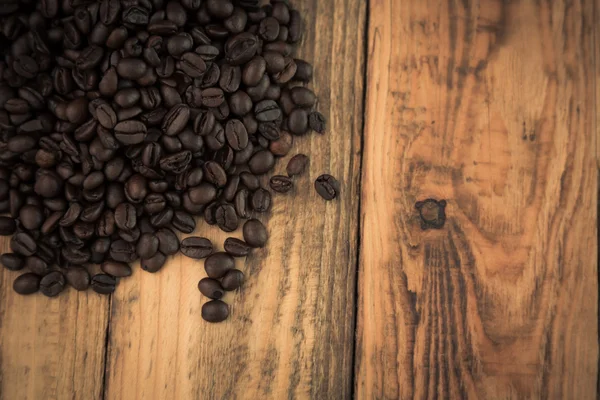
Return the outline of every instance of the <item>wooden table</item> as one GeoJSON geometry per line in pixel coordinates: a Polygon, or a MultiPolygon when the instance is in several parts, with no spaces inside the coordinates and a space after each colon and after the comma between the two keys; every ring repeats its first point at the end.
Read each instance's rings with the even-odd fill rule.
{"type": "MultiPolygon", "coordinates": [[[[111,297],[69,290],[54,299],[15,296],[10,288],[17,273],[2,270],[0,298],[0,398],[5,399],[351,399],[596,399],[598,379],[598,294],[597,251],[598,135],[600,85],[600,5],[592,0],[516,1],[488,0],[295,0],[309,26],[300,55],[315,64],[314,88],[320,97],[320,109],[329,116],[329,133],[298,139],[295,151],[311,154],[310,174],[299,179],[295,196],[278,196],[268,220],[271,244],[239,265],[250,277],[243,290],[227,296],[233,314],[225,324],[207,324],[199,316],[203,300],[195,285],[204,274],[202,264],[179,256],[155,276],[136,269],[111,297]],[[446,201],[446,222],[442,229],[424,229],[415,203],[429,198],[446,201]],[[312,182],[323,171],[334,174],[342,182],[342,196],[335,202],[323,202],[312,189],[312,182]]],[[[199,223],[198,232],[221,243],[225,236],[199,223]]]]}

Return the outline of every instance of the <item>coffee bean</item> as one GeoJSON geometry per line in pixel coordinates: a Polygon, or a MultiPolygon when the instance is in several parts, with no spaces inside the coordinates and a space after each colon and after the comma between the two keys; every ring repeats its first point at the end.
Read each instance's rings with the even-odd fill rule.
{"type": "Polygon", "coordinates": [[[202,317],[205,321],[214,323],[221,322],[227,319],[229,315],[229,308],[226,303],[225,303],[220,300],[211,300],[203,305],[201,313],[202,317]]]}
{"type": "Polygon", "coordinates": [[[131,263],[137,259],[136,249],[134,245],[123,240],[117,240],[112,243],[110,249],[110,255],[113,260],[126,263],[131,263]]]}
{"type": "Polygon", "coordinates": [[[211,299],[219,299],[223,297],[225,291],[218,280],[210,278],[204,278],[199,281],[198,286],[199,291],[205,296],[211,299]]]}
{"type": "Polygon", "coordinates": [[[311,129],[318,133],[324,133],[326,129],[326,119],[321,113],[314,111],[309,114],[309,125],[311,129]]]}
{"type": "Polygon", "coordinates": [[[235,210],[238,216],[242,218],[246,219],[250,217],[250,212],[248,202],[249,192],[245,189],[240,189],[236,194],[234,200],[234,204],[235,210]]]}
{"type": "Polygon", "coordinates": [[[308,130],[308,113],[303,109],[298,108],[293,110],[290,114],[288,118],[288,125],[290,132],[296,135],[304,135],[308,130]]]}
{"type": "Polygon", "coordinates": [[[163,121],[162,130],[166,135],[173,136],[181,132],[184,128],[188,122],[190,117],[190,110],[188,106],[183,104],[177,104],[166,114],[163,121]]]}
{"type": "Polygon", "coordinates": [[[289,160],[286,170],[287,174],[291,177],[303,174],[308,164],[309,159],[306,155],[302,154],[298,154],[293,157],[289,160]]]}
{"type": "Polygon", "coordinates": [[[30,256],[34,254],[37,248],[36,240],[32,236],[27,233],[23,232],[18,232],[11,237],[10,243],[10,247],[13,252],[23,256],[30,256]]]}
{"type": "Polygon", "coordinates": [[[250,219],[244,224],[243,229],[243,234],[245,242],[254,247],[264,247],[268,239],[268,234],[265,227],[261,222],[256,219],[250,219]]]}
{"type": "Polygon", "coordinates": [[[240,65],[249,61],[257,52],[259,45],[258,37],[248,32],[244,32],[237,35],[227,41],[225,45],[225,51],[226,61],[232,65],[240,65]]]}
{"type": "Polygon", "coordinates": [[[224,244],[224,248],[227,253],[235,257],[244,257],[250,254],[253,248],[245,242],[241,240],[236,238],[230,237],[225,240],[224,244]]]}
{"type": "Polygon", "coordinates": [[[154,273],[159,271],[163,266],[166,261],[166,257],[162,252],[158,252],[153,256],[146,259],[142,259],[140,263],[142,269],[148,272],[154,273]]]}
{"type": "Polygon", "coordinates": [[[119,76],[125,79],[135,80],[143,77],[146,73],[148,67],[146,63],[142,60],[137,58],[124,58],[119,61],[117,68],[117,72],[119,76]]]}
{"type": "Polygon", "coordinates": [[[273,191],[280,193],[286,193],[290,191],[293,187],[293,182],[289,177],[281,175],[276,175],[270,178],[270,186],[273,191]]]}
{"type": "Polygon", "coordinates": [[[196,227],[196,223],[193,217],[189,214],[180,210],[174,211],[173,217],[171,222],[173,227],[183,233],[189,234],[193,232],[196,227]]]}
{"type": "Polygon", "coordinates": [[[132,272],[131,267],[127,264],[122,262],[110,261],[106,261],[101,266],[101,270],[105,273],[114,277],[126,277],[131,276],[132,272]]]}
{"type": "Polygon", "coordinates": [[[167,226],[171,223],[173,216],[173,209],[171,208],[165,208],[164,210],[151,216],[150,221],[151,225],[157,228],[167,226]]]}
{"type": "Polygon", "coordinates": [[[338,196],[340,190],[340,186],[338,181],[332,176],[327,174],[325,174],[318,177],[314,184],[317,192],[320,196],[326,200],[332,200],[338,196]]]}
{"type": "Polygon", "coordinates": [[[93,290],[97,293],[102,294],[109,294],[113,293],[116,287],[116,279],[112,276],[105,274],[97,274],[92,277],[91,282],[91,286],[93,290]]]}
{"type": "Polygon", "coordinates": [[[133,120],[126,121],[120,122],[114,126],[115,136],[118,141],[125,145],[131,145],[143,142],[147,132],[147,128],[142,122],[133,120]]]}
{"type": "Polygon", "coordinates": [[[218,279],[224,276],[227,272],[235,267],[235,262],[234,258],[230,255],[226,253],[222,252],[218,252],[209,256],[205,261],[205,269],[207,273],[210,278],[218,279]]]}
{"type": "Polygon", "coordinates": [[[71,246],[61,248],[61,254],[65,260],[72,264],[78,265],[82,265],[88,262],[92,254],[86,249],[82,249],[72,246],[71,246]]]}
{"type": "Polygon", "coordinates": [[[132,229],[136,226],[137,220],[137,213],[135,208],[132,204],[126,203],[122,203],[117,206],[114,213],[115,223],[119,229],[128,230],[132,229]]]}
{"type": "Polygon", "coordinates": [[[39,290],[40,286],[41,277],[33,273],[25,273],[16,278],[13,284],[13,290],[17,293],[23,295],[33,294],[39,290]]]}
{"type": "Polygon", "coordinates": [[[90,275],[87,270],[83,267],[77,267],[73,266],[68,268],[65,274],[66,280],[75,290],[80,291],[84,291],[88,289],[90,285],[90,275]]]}
{"type": "Polygon", "coordinates": [[[259,175],[264,174],[271,170],[275,164],[275,160],[273,154],[266,150],[261,150],[254,154],[250,160],[248,164],[250,171],[254,174],[259,175]]]}
{"type": "Polygon", "coordinates": [[[216,208],[215,213],[215,217],[217,224],[221,230],[227,232],[231,232],[237,229],[239,224],[238,216],[237,216],[235,208],[230,204],[221,204],[216,208]]]}
{"type": "Polygon", "coordinates": [[[141,235],[136,247],[136,251],[140,258],[144,259],[148,259],[154,256],[158,250],[159,246],[159,239],[155,234],[151,233],[145,233],[141,235]]]}
{"type": "Polygon", "coordinates": [[[155,233],[159,241],[159,248],[160,252],[167,256],[175,254],[179,249],[179,240],[175,234],[170,229],[166,228],[161,228],[155,233]]]}
{"type": "MultiPolygon", "coordinates": [[[[25,262],[24,266],[30,271],[40,276],[44,276],[52,271],[51,266],[48,261],[46,261],[41,258],[37,256],[30,256],[25,258],[25,262]]],[[[42,247],[41,243],[38,249],[38,255],[42,247]]]]}
{"type": "Polygon", "coordinates": [[[207,204],[214,200],[217,195],[217,191],[214,185],[207,183],[203,183],[187,191],[190,199],[193,203],[201,205],[207,204]]]}
{"type": "Polygon", "coordinates": [[[271,196],[269,192],[264,189],[260,188],[251,194],[250,199],[250,203],[253,210],[261,213],[266,212],[269,210],[271,203],[271,196]]]}
{"type": "Polygon", "coordinates": [[[293,144],[293,136],[284,130],[280,135],[279,139],[270,142],[269,146],[269,150],[273,155],[281,157],[285,156],[289,153],[292,148],[293,144]]]}
{"type": "Polygon", "coordinates": [[[58,295],[64,289],[66,282],[64,275],[61,272],[55,271],[48,274],[41,278],[39,282],[39,289],[41,293],[48,297],[54,297],[58,295]]]}
{"type": "Polygon", "coordinates": [[[195,259],[200,259],[205,258],[212,254],[213,250],[212,243],[208,239],[201,237],[188,237],[181,242],[181,252],[186,256],[195,259]]]}
{"type": "Polygon", "coordinates": [[[236,269],[233,269],[228,271],[222,279],[221,284],[224,289],[228,291],[232,291],[237,289],[243,285],[245,278],[244,274],[240,271],[236,269]]]}
{"type": "Polygon", "coordinates": [[[224,64],[221,68],[221,72],[219,81],[219,85],[224,91],[228,93],[232,93],[236,92],[239,88],[241,83],[242,75],[241,67],[228,64],[224,64]]]}
{"type": "Polygon", "coordinates": [[[0,256],[0,263],[7,269],[12,271],[16,271],[20,270],[24,267],[25,263],[25,259],[21,256],[17,254],[11,253],[5,253],[0,256]]]}

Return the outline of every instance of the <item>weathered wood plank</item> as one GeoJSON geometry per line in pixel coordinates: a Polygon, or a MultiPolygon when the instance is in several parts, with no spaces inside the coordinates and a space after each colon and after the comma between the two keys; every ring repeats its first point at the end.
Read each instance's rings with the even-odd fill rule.
{"type": "Polygon", "coordinates": [[[372,0],[370,4],[367,108],[363,171],[356,382],[356,398],[595,399],[598,370],[597,173],[594,68],[593,1],[424,0],[372,0]],[[447,224],[440,230],[423,230],[415,202],[429,198],[446,199],[447,224]]]}
{"type": "MultiPolygon", "coordinates": [[[[296,180],[295,195],[278,195],[267,224],[271,237],[268,248],[254,253],[240,268],[248,275],[248,282],[239,293],[229,294],[225,300],[231,305],[232,315],[225,323],[212,325],[202,321],[199,311],[204,300],[196,288],[197,281],[204,276],[203,264],[178,256],[156,276],[136,270],[131,278],[122,281],[113,297],[107,375],[106,399],[149,399],[182,398],[205,399],[267,398],[349,398],[351,394],[359,190],[359,177],[363,107],[364,51],[366,8],[361,0],[294,1],[305,17],[308,33],[304,40],[300,56],[314,64],[316,74],[313,86],[320,99],[319,109],[329,117],[329,131],[326,137],[314,135],[297,139],[294,151],[309,154],[311,158],[310,173],[296,180]],[[317,196],[312,185],[317,176],[326,172],[336,175],[342,184],[342,195],[337,201],[327,203],[317,196]]],[[[216,228],[200,223],[195,234],[210,237],[219,249],[227,235],[218,233],[216,228]]],[[[277,173],[283,172],[291,154],[278,164],[277,173]]]]}

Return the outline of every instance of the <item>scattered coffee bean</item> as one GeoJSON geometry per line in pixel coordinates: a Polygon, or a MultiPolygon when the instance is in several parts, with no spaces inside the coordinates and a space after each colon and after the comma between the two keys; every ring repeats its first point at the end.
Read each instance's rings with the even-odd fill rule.
{"type": "Polygon", "coordinates": [[[298,154],[293,157],[289,160],[286,170],[287,174],[291,177],[303,174],[308,164],[309,159],[306,155],[302,154],[298,154]]]}
{"type": "Polygon", "coordinates": [[[289,177],[281,175],[276,175],[270,178],[270,186],[273,191],[280,193],[286,193],[290,191],[293,187],[293,182],[289,177]]]}
{"type": "Polygon", "coordinates": [[[13,284],[13,290],[17,293],[22,295],[26,295],[34,293],[39,290],[40,286],[41,277],[33,273],[25,273],[16,278],[13,284]]]}
{"type": "Polygon", "coordinates": [[[39,283],[39,289],[41,293],[48,297],[54,297],[58,295],[64,289],[66,282],[64,275],[60,272],[54,271],[42,277],[39,283]]]}
{"type": "Polygon", "coordinates": [[[236,269],[232,269],[227,272],[223,277],[221,281],[221,284],[224,289],[228,291],[232,291],[237,289],[243,285],[245,278],[244,274],[240,271],[236,269]]]}
{"type": "Polygon", "coordinates": [[[205,258],[211,255],[213,251],[213,247],[210,240],[202,237],[189,237],[181,241],[181,246],[180,251],[186,256],[195,259],[200,259],[205,258]]]}
{"type": "Polygon", "coordinates": [[[244,239],[246,243],[253,247],[264,247],[268,239],[268,234],[266,229],[260,221],[256,219],[250,219],[244,224],[243,229],[243,233],[244,239]]]}
{"type": "Polygon", "coordinates": [[[16,271],[20,270],[24,267],[25,263],[25,259],[21,256],[17,254],[11,253],[5,253],[0,256],[0,262],[3,266],[9,270],[16,271]]]}
{"type": "Polygon", "coordinates": [[[198,286],[199,291],[205,296],[211,299],[221,299],[223,296],[225,291],[221,284],[218,280],[210,278],[204,278],[199,281],[198,286]]]}
{"type": "Polygon", "coordinates": [[[327,174],[325,174],[318,177],[314,184],[317,192],[323,199],[327,200],[331,200],[335,199],[338,195],[340,190],[340,186],[338,181],[332,176],[327,174]]]}
{"type": "Polygon", "coordinates": [[[245,242],[239,239],[230,237],[225,240],[224,245],[224,250],[229,254],[235,257],[244,257],[250,254],[253,248],[253,247],[249,245],[245,242]]]}
{"type": "Polygon", "coordinates": [[[226,253],[222,252],[218,252],[209,256],[205,261],[205,269],[209,277],[212,278],[218,279],[224,276],[226,272],[234,268],[235,266],[235,262],[234,258],[230,255],[226,253]]]}
{"type": "Polygon", "coordinates": [[[116,279],[112,276],[105,274],[97,274],[92,277],[91,282],[91,286],[94,291],[100,294],[109,294],[113,293],[116,287],[116,279]]]}
{"type": "Polygon", "coordinates": [[[219,322],[226,320],[229,315],[229,308],[226,303],[220,300],[211,300],[203,305],[201,312],[202,317],[205,321],[214,323],[219,322]]]}

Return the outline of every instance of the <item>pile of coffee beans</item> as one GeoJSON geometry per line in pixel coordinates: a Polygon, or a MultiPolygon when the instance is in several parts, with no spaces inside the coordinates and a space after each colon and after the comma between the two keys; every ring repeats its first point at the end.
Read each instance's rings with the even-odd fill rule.
{"type": "MultiPolygon", "coordinates": [[[[155,273],[178,251],[193,259],[204,259],[208,277],[198,282],[199,291],[212,300],[202,307],[203,318],[214,323],[228,318],[229,308],[221,299],[225,291],[238,289],[246,278],[235,266],[234,257],[245,257],[268,241],[267,229],[254,217],[271,209],[271,192],[286,193],[294,187],[293,178],[307,170],[308,156],[296,154],[287,165],[287,175],[269,176],[277,160],[291,152],[294,137],[327,130],[325,117],[316,110],[317,97],[306,85],[312,79],[313,68],[308,62],[292,57],[304,29],[302,17],[284,0],[207,0],[3,0],[0,8],[0,214],[0,235],[9,235],[11,252],[1,256],[0,261],[8,270],[28,270],[14,280],[13,289],[20,294],[41,293],[52,298],[69,286],[110,295],[121,279],[132,275],[131,264],[139,259],[142,270],[155,273]],[[243,226],[243,240],[227,238],[223,252],[216,252],[208,238],[189,237],[180,242],[176,232],[190,234],[196,230],[197,217],[230,233],[243,226]],[[100,264],[101,273],[90,276],[91,264],[100,264]]],[[[340,192],[336,179],[324,174],[315,181],[316,192],[329,201],[340,192]]]]}

